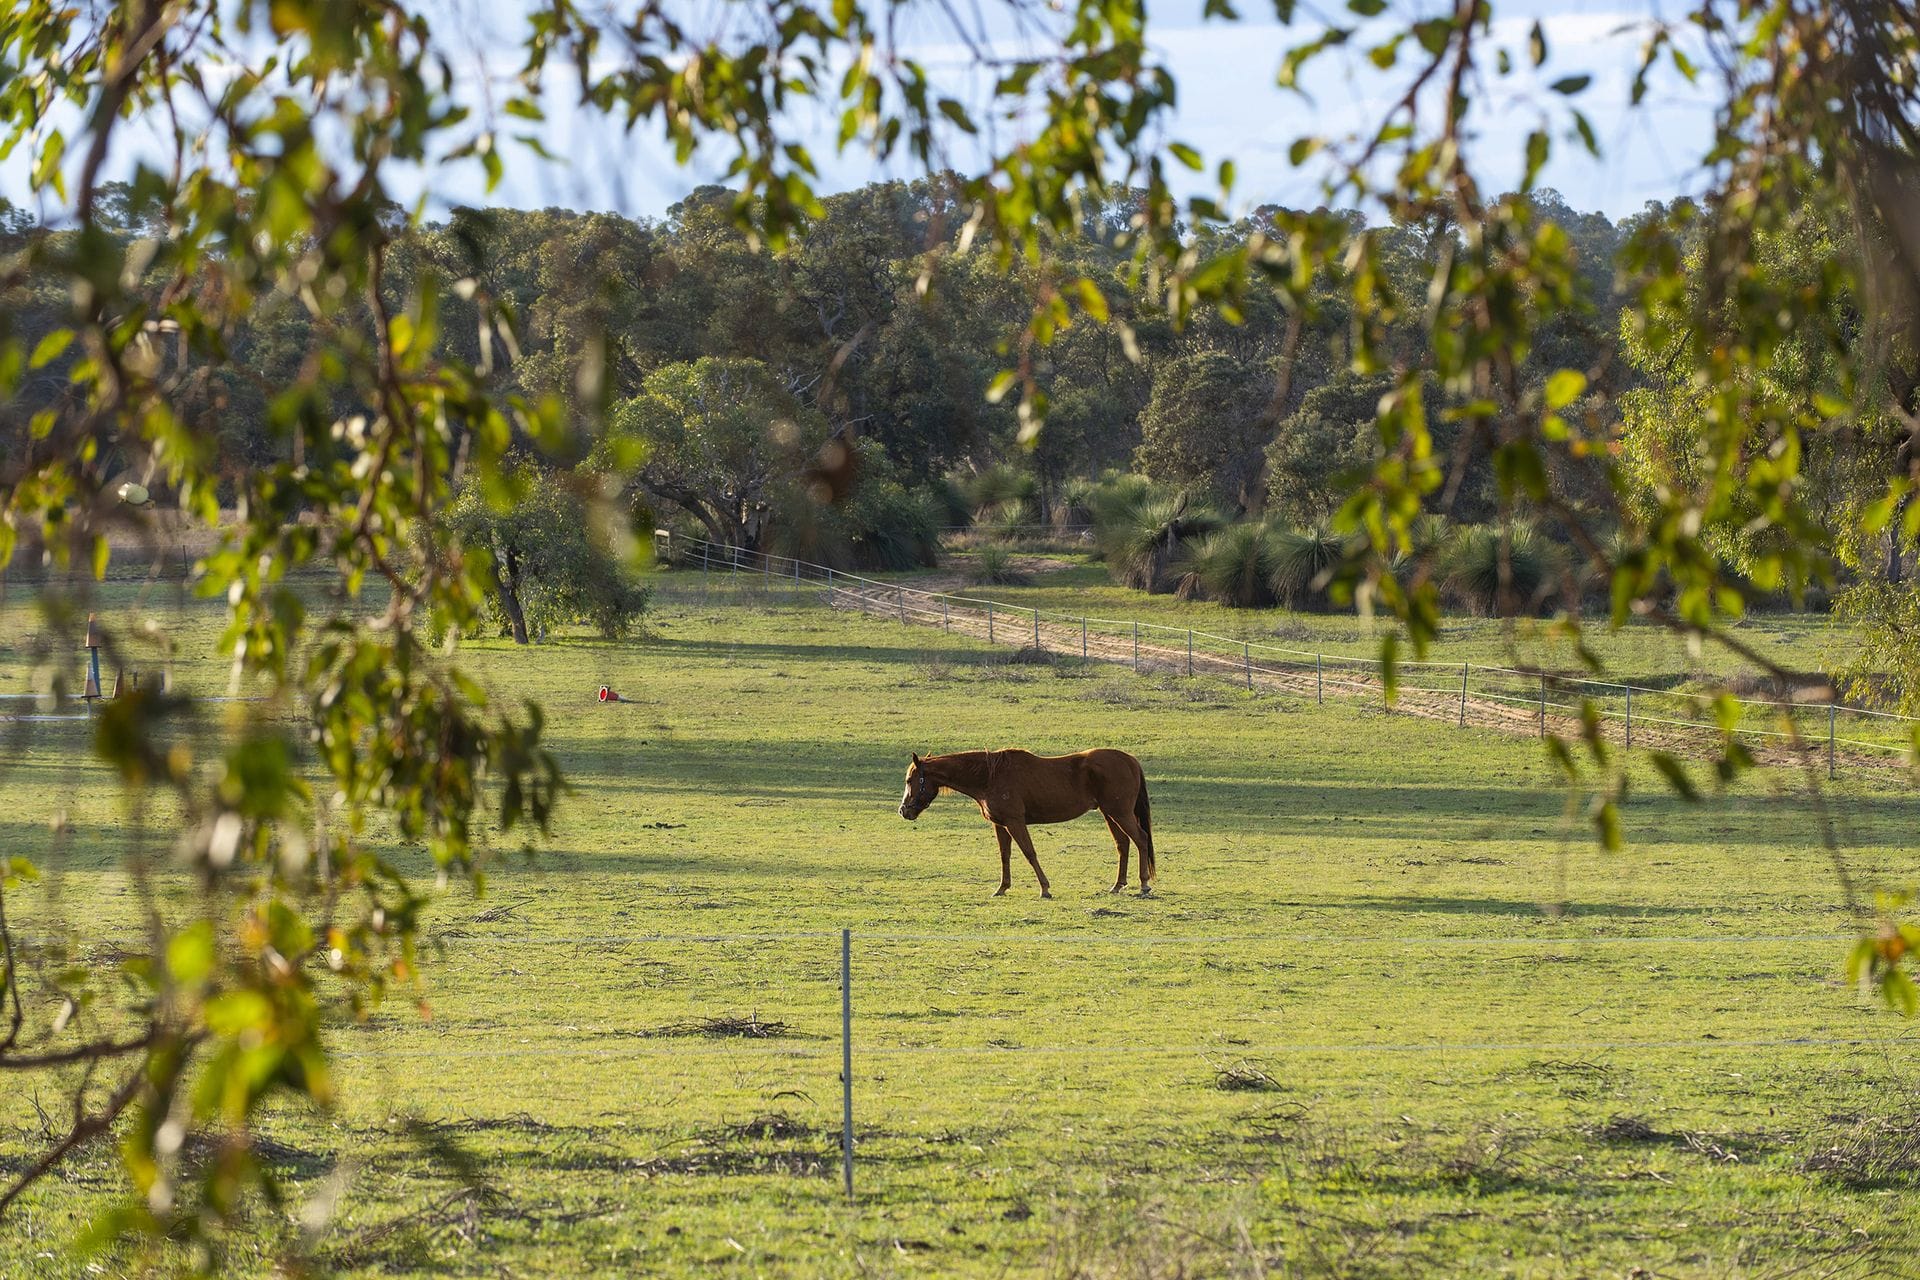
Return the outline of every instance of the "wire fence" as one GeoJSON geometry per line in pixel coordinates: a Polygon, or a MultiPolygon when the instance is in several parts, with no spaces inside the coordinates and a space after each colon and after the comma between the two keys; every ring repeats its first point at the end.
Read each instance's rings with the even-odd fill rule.
{"type": "MultiPolygon", "coordinates": [[[[1692,1022],[1684,1035],[1669,1027],[1612,1037],[1578,1022],[1595,1004],[1566,1012],[1564,1027],[1529,1019],[1529,1036],[1497,1000],[1478,1008],[1466,1006],[1425,1036],[1380,1035],[1380,1023],[1393,1021],[1375,1004],[1346,1027],[1296,1019],[1280,1005],[1235,997],[1231,1019],[1196,1020],[1189,1005],[1154,1002],[1152,992],[1129,986],[1138,1035],[1117,1034],[1103,995],[1079,1003],[1071,993],[1047,1009],[1022,1000],[1014,1022],[990,1012],[968,1017],[929,1006],[927,986],[902,962],[911,955],[943,967],[954,981],[953,951],[990,942],[996,961],[960,999],[1002,997],[1037,972],[1019,956],[1032,955],[1049,975],[1076,959],[1092,962],[1109,947],[1148,944],[1190,952],[1221,944],[1352,944],[1369,948],[1447,942],[1476,947],[1639,948],[1710,945],[1718,949],[1714,977],[1727,978],[1732,949],[1827,944],[1842,935],[1452,936],[1420,939],[1383,935],[1136,936],[840,929],[828,930],[511,937],[491,933],[470,940],[487,944],[627,940],[686,955],[689,948],[737,946],[741,960],[778,967],[784,1021],[747,1024],[737,1017],[693,1043],[685,1026],[567,1026],[565,1037],[545,1043],[500,1043],[504,1031],[490,1022],[470,1035],[455,1025],[435,1024],[432,1046],[367,1044],[340,1054],[343,1061],[480,1060],[632,1061],[658,1071],[670,1064],[724,1059],[737,1072],[745,1062],[815,1073],[839,1084],[837,1143],[845,1192],[854,1194],[861,1134],[871,1132],[871,1115],[941,1105],[973,1110],[978,1098],[928,1095],[931,1078],[898,1064],[961,1059],[1056,1059],[1076,1062],[1078,1071],[1135,1070],[1141,1059],[1195,1060],[1210,1077],[1282,1058],[1301,1073],[1313,1059],[1378,1062],[1412,1056],[1590,1061],[1608,1056],[1789,1052],[1910,1050],[1920,1035],[1875,1035],[1813,1017],[1794,1027],[1753,1021],[1739,1008],[1725,1007],[1692,1022]],[[1154,1006],[1158,1019],[1136,1016],[1154,1006]]],[[[698,1004],[710,1011],[739,996],[770,994],[764,984],[721,981],[707,961],[698,1004]]],[[[1630,990],[1613,988],[1613,1000],[1635,1012],[1622,1025],[1640,1026],[1645,1019],[1630,990]]],[[[827,1110],[800,1082],[783,1076],[787,1091],[827,1110]]],[[[1435,971],[1437,983],[1462,976],[1457,965],[1435,971]]],[[[1405,996],[1426,1003],[1442,993],[1424,989],[1405,996]]],[[[1763,977],[1781,976],[1775,955],[1763,977]]]]}
{"type": "Polygon", "coordinates": [[[1384,712],[1515,734],[1575,736],[1591,714],[1608,742],[1692,755],[1720,751],[1730,735],[1770,761],[1823,762],[1833,778],[1842,766],[1905,767],[1920,739],[1920,719],[1826,700],[1801,702],[1720,696],[1473,662],[1398,662],[1394,689],[1389,690],[1377,659],[1299,649],[1160,623],[1099,617],[918,588],[854,574],[804,560],[657,531],[655,550],[660,564],[761,577],[766,585],[816,590],[823,604],[980,639],[992,645],[1128,666],[1133,670],[1222,679],[1244,687],[1346,705],[1370,705],[1384,712]]]}

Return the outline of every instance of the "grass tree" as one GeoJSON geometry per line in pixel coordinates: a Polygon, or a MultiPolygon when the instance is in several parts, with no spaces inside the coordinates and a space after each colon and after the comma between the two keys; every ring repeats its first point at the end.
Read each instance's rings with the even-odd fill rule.
{"type": "Polygon", "coordinates": [[[1191,543],[1181,562],[1184,568],[1179,580],[1179,592],[1184,596],[1201,596],[1238,608],[1259,608],[1271,606],[1276,600],[1274,585],[1281,564],[1277,535],[1263,522],[1243,522],[1227,526],[1191,543]]]}
{"type": "Polygon", "coordinates": [[[1461,605],[1485,616],[1512,616],[1539,612],[1552,596],[1564,560],[1560,548],[1530,524],[1514,523],[1503,525],[1475,525],[1459,529],[1446,545],[1442,580],[1447,590],[1461,605]]]}
{"type": "Polygon", "coordinates": [[[1195,505],[1185,493],[1166,495],[1147,487],[1137,490],[1129,500],[1116,501],[1106,506],[1095,534],[1100,551],[1116,581],[1131,588],[1159,592],[1173,590],[1177,584],[1173,570],[1188,540],[1217,530],[1224,522],[1221,516],[1209,508],[1195,505]]]}

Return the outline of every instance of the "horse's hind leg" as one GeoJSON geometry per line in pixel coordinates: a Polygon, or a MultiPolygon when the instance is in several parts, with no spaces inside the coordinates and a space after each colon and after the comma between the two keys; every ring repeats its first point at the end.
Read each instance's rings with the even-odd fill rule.
{"type": "Polygon", "coordinates": [[[1024,855],[1034,871],[1040,885],[1043,898],[1051,898],[1049,882],[1041,868],[1027,828],[1023,823],[1006,827],[1018,843],[1024,855]]]}
{"type": "Polygon", "coordinates": [[[1112,817],[1102,814],[1118,849],[1118,869],[1116,882],[1111,892],[1118,893],[1126,887],[1127,879],[1130,845],[1128,836],[1122,827],[1112,817]]]}
{"type": "Polygon", "coordinates": [[[1140,891],[1143,897],[1151,894],[1151,886],[1148,876],[1148,860],[1144,852],[1150,847],[1148,837],[1130,812],[1121,812],[1108,819],[1110,825],[1118,825],[1120,832],[1124,833],[1142,852],[1139,862],[1140,874],[1140,891]]]}
{"type": "Polygon", "coordinates": [[[995,831],[998,843],[1002,871],[1002,875],[999,887],[994,896],[1004,896],[1011,886],[1011,853],[1012,835],[1006,826],[995,824],[995,831]]]}

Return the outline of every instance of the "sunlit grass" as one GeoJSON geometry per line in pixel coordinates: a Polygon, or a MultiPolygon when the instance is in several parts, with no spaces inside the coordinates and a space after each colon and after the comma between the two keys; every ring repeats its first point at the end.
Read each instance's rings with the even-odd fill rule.
{"type": "MultiPolygon", "coordinates": [[[[334,1033],[346,1100],[329,1116],[277,1115],[269,1127],[298,1200],[344,1177],[347,1193],[316,1247],[349,1275],[853,1274],[1280,1275],[1460,1276],[1898,1274],[1913,1246],[1909,1028],[1838,981],[1848,917],[1799,774],[1767,773],[1694,807],[1636,771],[1624,854],[1601,854],[1536,742],[1181,678],[1061,662],[1015,663],[972,640],[821,609],[813,597],[670,574],[648,639],[472,645],[467,658],[499,696],[540,698],[574,785],[551,843],[530,859],[500,847],[484,900],[454,888],[431,911],[431,1021],[402,1004],[334,1033]],[[1040,900],[1024,867],[1001,900],[993,835],[967,800],[949,796],[913,825],[894,812],[908,753],[1011,745],[1046,751],[1120,745],[1146,762],[1161,858],[1156,897],[1108,896],[1114,849],[1097,820],[1035,830],[1056,898],[1040,900]],[[838,1192],[838,932],[854,930],[858,1201],[838,1192]],[[473,1196],[421,1133],[472,1152],[490,1190],[473,1196]],[[711,1034],[721,1018],[782,1027],[778,1035],[711,1034]]],[[[86,750],[85,723],[59,722],[5,747],[0,839],[51,864],[47,883],[8,902],[20,930],[120,936],[134,916],[117,857],[131,839],[167,840],[164,814],[136,827],[86,750]],[[77,835],[52,851],[47,823],[63,810],[77,835]]],[[[57,1245],[122,1185],[104,1146],[34,1193],[0,1236],[0,1274],[82,1275],[57,1245]]],[[[1864,888],[1905,881],[1920,804],[1897,777],[1845,776],[1828,790],[1844,853],[1864,888]]],[[[182,638],[178,680],[205,692],[225,687],[212,610],[153,605],[182,638]]],[[[1219,619],[1232,614],[1073,580],[993,594],[1219,619]]],[[[41,1147],[30,1089],[0,1097],[0,1156],[11,1168],[41,1147]]],[[[244,1230],[235,1269],[253,1273],[293,1229],[261,1207],[244,1230]]],[[[0,691],[22,688],[26,613],[8,601],[0,691]]],[[[1358,621],[1276,613],[1262,623],[1361,639],[1358,621]]],[[[1502,644],[1496,624],[1471,624],[1456,653],[1502,644]]]]}

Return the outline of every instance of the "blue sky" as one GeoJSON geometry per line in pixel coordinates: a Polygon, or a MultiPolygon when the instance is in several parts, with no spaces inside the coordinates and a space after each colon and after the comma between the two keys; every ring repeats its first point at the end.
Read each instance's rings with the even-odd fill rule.
{"type": "MultiPolygon", "coordinates": [[[[1659,8],[1630,0],[1521,0],[1495,7],[1494,43],[1511,49],[1523,66],[1528,28],[1539,19],[1552,53],[1546,67],[1502,80],[1491,75],[1491,55],[1476,118],[1475,159],[1489,188],[1500,189],[1517,182],[1524,136],[1544,120],[1557,141],[1543,182],[1560,190],[1570,205],[1622,217],[1653,201],[1697,190],[1712,121],[1710,99],[1668,71],[1638,109],[1629,107],[1629,82],[1650,22],[1663,16],[1659,8]],[[1595,126],[1605,154],[1597,161],[1570,143],[1566,101],[1545,86],[1577,72],[1594,76],[1579,102],[1595,126]]],[[[1379,73],[1364,58],[1365,38],[1325,58],[1307,79],[1308,96],[1277,89],[1274,77],[1286,50],[1317,28],[1299,22],[1287,29],[1272,21],[1270,0],[1240,0],[1243,21],[1203,21],[1200,0],[1150,0],[1150,43],[1179,82],[1179,107],[1167,135],[1196,147],[1213,163],[1231,156],[1241,174],[1235,200],[1242,209],[1264,202],[1318,204],[1318,178],[1287,163],[1288,146],[1304,132],[1340,137],[1360,128],[1396,99],[1405,71],[1379,73]]],[[[656,217],[695,184],[723,179],[726,154],[713,148],[680,168],[649,125],[632,133],[571,103],[561,70],[544,102],[550,119],[538,129],[555,162],[508,143],[505,181],[489,196],[476,165],[397,175],[396,194],[409,201],[423,195],[429,217],[459,204],[558,205],[656,217]]],[[[453,46],[460,95],[482,110],[519,62],[514,34],[520,5],[492,0],[428,0],[435,27],[453,46]]],[[[836,155],[832,113],[804,108],[787,122],[822,165],[826,190],[845,189],[876,178],[914,176],[910,161],[881,165],[857,146],[836,155]]],[[[955,86],[965,85],[964,57],[929,17],[908,18],[902,41],[955,86]]],[[[0,191],[25,204],[24,147],[0,167],[0,191]]],[[[1436,0],[1395,3],[1372,27],[1433,13],[1436,0]]],[[[689,0],[723,21],[726,0],[689,0]]],[[[524,129],[524,122],[503,120],[503,132],[524,129]]]]}

